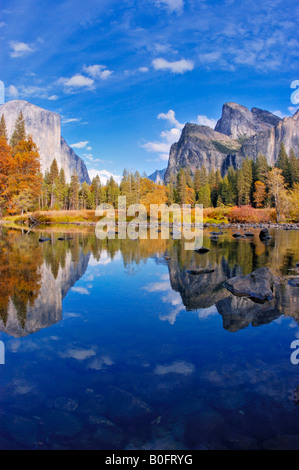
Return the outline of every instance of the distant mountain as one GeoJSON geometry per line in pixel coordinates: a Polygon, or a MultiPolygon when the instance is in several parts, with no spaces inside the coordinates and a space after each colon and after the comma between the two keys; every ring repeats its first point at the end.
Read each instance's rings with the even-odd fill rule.
{"type": "Polygon", "coordinates": [[[148,179],[152,181],[157,184],[164,184],[164,179],[166,171],[166,168],[162,170],[156,170],[154,173],[149,176],[148,175],[148,179]]]}
{"type": "Polygon", "coordinates": [[[43,175],[47,169],[49,169],[54,159],[56,159],[58,164],[59,169],[63,168],[65,172],[67,182],[70,182],[71,176],[75,170],[81,183],[85,181],[90,184],[90,180],[88,172],[84,162],[68,145],[61,135],[61,119],[59,115],[36,106],[26,101],[14,100],[6,103],[0,107],[0,118],[3,113],[6,121],[9,139],[14,131],[15,121],[22,110],[25,120],[26,132],[31,135],[39,150],[43,175]]]}
{"type": "Polygon", "coordinates": [[[223,107],[221,119],[217,123],[214,130],[207,126],[203,126],[187,123],[182,132],[179,142],[171,146],[168,166],[165,176],[165,181],[168,181],[171,173],[177,173],[181,167],[189,167],[192,172],[204,165],[208,171],[219,169],[224,176],[229,166],[240,167],[244,158],[255,159],[259,153],[265,155],[269,164],[273,166],[277,160],[281,143],[283,142],[288,153],[293,147],[295,154],[299,155],[299,111],[292,117],[281,119],[268,111],[255,108],[249,109],[236,103],[226,103],[223,107]]]}

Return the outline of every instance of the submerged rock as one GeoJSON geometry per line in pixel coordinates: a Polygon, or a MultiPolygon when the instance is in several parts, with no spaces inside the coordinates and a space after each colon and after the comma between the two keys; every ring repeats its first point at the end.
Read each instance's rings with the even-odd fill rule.
{"type": "Polygon", "coordinates": [[[269,230],[267,228],[263,228],[265,229],[262,229],[259,235],[260,240],[266,240],[271,238],[270,235],[269,230]]]}
{"type": "Polygon", "coordinates": [[[252,300],[259,303],[263,303],[267,301],[272,300],[273,296],[274,278],[269,268],[261,268],[257,270],[246,276],[239,277],[235,277],[230,279],[224,283],[224,287],[228,290],[233,294],[240,297],[248,297],[252,300]]]}
{"type": "Polygon", "coordinates": [[[215,272],[215,269],[206,269],[202,268],[204,269],[195,269],[187,270],[186,272],[191,275],[198,275],[209,274],[215,272]]]}
{"type": "Polygon", "coordinates": [[[51,239],[49,238],[45,238],[41,237],[40,239],[39,237],[39,242],[42,243],[49,241],[51,241],[51,239]]]}
{"type": "Polygon", "coordinates": [[[210,249],[203,247],[200,248],[194,251],[200,254],[204,254],[209,252],[210,250],[210,249]]]}

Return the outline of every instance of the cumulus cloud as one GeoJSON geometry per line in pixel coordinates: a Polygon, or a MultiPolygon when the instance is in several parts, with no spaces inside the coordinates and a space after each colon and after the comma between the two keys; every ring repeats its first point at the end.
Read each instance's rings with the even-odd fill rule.
{"type": "Polygon", "coordinates": [[[13,85],[10,85],[6,90],[7,95],[11,98],[16,99],[19,97],[19,92],[17,88],[13,85]]]}
{"type": "Polygon", "coordinates": [[[13,58],[19,58],[24,56],[30,53],[34,52],[34,49],[28,44],[22,42],[12,41],[10,44],[11,51],[10,56],[13,58]]]}
{"type": "Polygon", "coordinates": [[[103,65],[99,65],[95,64],[97,65],[88,66],[84,66],[84,69],[83,67],[84,72],[95,80],[96,79],[107,80],[113,73],[111,70],[107,69],[107,67],[103,65]]]}
{"type": "Polygon", "coordinates": [[[170,148],[172,144],[179,141],[184,124],[181,123],[176,119],[174,110],[169,110],[168,113],[160,113],[157,118],[165,120],[169,122],[173,126],[170,130],[162,131],[160,135],[161,140],[159,141],[147,142],[141,146],[148,152],[157,153],[159,156],[158,160],[167,161],[169,157],[170,148]]]}
{"type": "Polygon", "coordinates": [[[85,76],[81,74],[77,74],[70,78],[61,78],[58,80],[58,84],[62,84],[65,88],[70,90],[86,88],[89,89],[93,89],[94,87],[94,80],[89,77],[85,76]]]}
{"type": "Polygon", "coordinates": [[[155,70],[158,70],[169,71],[175,74],[183,74],[189,71],[195,70],[194,69],[194,62],[184,59],[177,61],[170,62],[162,58],[158,58],[153,60],[152,64],[155,70]]]}
{"type": "Polygon", "coordinates": [[[211,119],[204,115],[199,115],[197,118],[197,124],[205,126],[208,126],[214,129],[217,123],[217,120],[212,118],[213,119],[211,119]]]}
{"type": "Polygon", "coordinates": [[[167,114],[163,113],[161,113],[158,115],[158,119],[163,119],[169,121],[169,123],[176,127],[175,128],[183,130],[184,124],[180,123],[176,118],[175,116],[175,112],[173,110],[169,110],[167,114]]]}
{"type": "Polygon", "coordinates": [[[106,170],[89,169],[88,171],[91,180],[98,175],[100,178],[102,184],[106,184],[108,180],[112,177],[118,183],[120,183],[122,179],[122,176],[120,175],[114,174],[106,170]]]}

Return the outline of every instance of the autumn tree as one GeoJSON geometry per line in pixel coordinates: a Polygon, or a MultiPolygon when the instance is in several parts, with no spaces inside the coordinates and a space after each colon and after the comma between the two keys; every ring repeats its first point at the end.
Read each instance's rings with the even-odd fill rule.
{"type": "Polygon", "coordinates": [[[8,207],[10,199],[12,195],[11,193],[12,189],[10,183],[10,175],[14,174],[15,162],[12,155],[12,150],[10,146],[4,136],[0,136],[0,208],[2,212],[8,207]]]}
{"type": "Polygon", "coordinates": [[[284,201],[286,200],[286,185],[285,180],[283,176],[283,170],[278,168],[273,168],[268,175],[268,183],[269,193],[274,199],[278,222],[280,222],[282,217],[284,201]]]}
{"type": "Polygon", "coordinates": [[[259,208],[263,207],[265,200],[267,196],[265,183],[264,183],[260,181],[256,181],[255,184],[255,190],[253,196],[256,207],[259,208]]]}
{"type": "Polygon", "coordinates": [[[36,146],[30,135],[29,137],[21,141],[15,146],[13,159],[14,161],[14,166],[13,171],[9,176],[9,186],[10,190],[13,195],[11,201],[9,212],[23,211],[27,211],[35,206],[41,194],[42,183],[42,179],[40,163],[40,157],[36,146]]]}

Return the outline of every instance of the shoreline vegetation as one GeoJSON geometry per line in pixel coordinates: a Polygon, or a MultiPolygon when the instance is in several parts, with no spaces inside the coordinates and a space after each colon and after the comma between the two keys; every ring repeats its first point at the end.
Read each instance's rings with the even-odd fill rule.
{"type": "MultiPolygon", "coordinates": [[[[294,223],[289,221],[277,222],[276,209],[256,209],[250,206],[240,206],[242,207],[220,208],[207,208],[203,210],[203,220],[204,228],[211,226],[217,226],[234,227],[239,225],[244,226],[258,227],[266,225],[275,228],[288,228],[299,229],[299,223],[294,223]]],[[[4,216],[0,220],[0,224],[5,225],[29,226],[34,225],[38,226],[40,225],[53,226],[58,225],[89,226],[94,227],[102,218],[96,216],[95,210],[88,210],[66,211],[58,210],[60,211],[42,211],[30,212],[19,215],[4,216]],[[32,219],[36,221],[36,224],[32,223],[32,219]]],[[[132,222],[136,217],[127,217],[127,223],[132,222]]],[[[118,214],[116,209],[115,214],[115,220],[117,226],[118,224],[118,214]]],[[[173,224],[170,213],[170,226],[174,225],[173,224]]],[[[161,223],[160,218],[157,222],[161,223]]],[[[193,216],[191,221],[194,222],[193,216]]],[[[194,210],[191,214],[194,215],[194,210]]]]}
{"type": "MultiPolygon", "coordinates": [[[[187,205],[193,209],[193,223],[195,205],[202,205],[204,209],[203,224],[299,224],[299,159],[292,148],[288,155],[282,143],[278,159],[274,168],[269,166],[265,157],[259,153],[254,161],[245,157],[240,168],[229,167],[227,174],[222,176],[219,169],[208,172],[205,167],[198,168],[192,173],[190,168],[180,168],[177,174],[171,174],[165,185],[155,183],[147,178],[146,174],[141,175],[125,169],[120,184],[111,177],[104,185],[97,175],[90,184],[86,182],[80,183],[77,174],[73,173],[70,182],[67,182],[63,168],[59,168],[55,158],[43,177],[41,170],[39,152],[31,136],[26,134],[24,117],[21,112],[16,122],[14,132],[9,142],[4,115],[0,120],[0,218],[3,222],[37,224],[60,224],[95,225],[100,219],[95,216],[97,207],[107,204],[116,211],[116,223],[119,197],[125,197],[127,206],[140,204],[146,208],[148,218],[153,205],[182,206],[187,205]],[[27,221],[29,213],[33,217],[31,223],[27,221]]],[[[130,223],[138,214],[126,220],[130,223]]]]}

